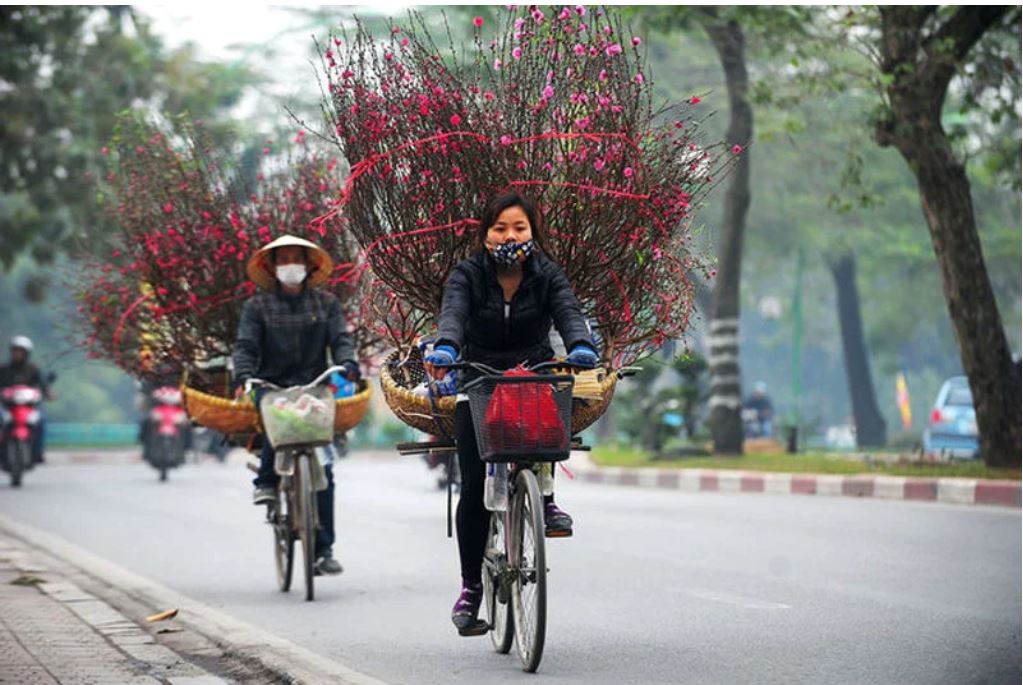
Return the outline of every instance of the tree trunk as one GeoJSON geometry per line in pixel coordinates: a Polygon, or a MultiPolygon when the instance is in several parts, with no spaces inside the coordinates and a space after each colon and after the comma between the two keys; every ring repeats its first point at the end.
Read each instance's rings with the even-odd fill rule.
{"type": "Polygon", "coordinates": [[[881,9],[882,29],[883,71],[894,77],[887,89],[891,112],[877,124],[876,135],[879,145],[897,147],[918,180],[923,210],[942,277],[944,292],[963,366],[973,394],[982,454],[988,466],[1019,466],[1021,457],[1021,383],[1019,366],[1014,364],[984,261],[965,167],[955,156],[941,124],[941,112],[949,82],[977,40],[1006,13],[1007,7],[963,6],[925,42],[921,35],[926,10],[902,7],[881,9]],[[938,36],[938,47],[927,52],[922,60],[914,63],[921,44],[928,45],[938,36]]]}
{"type": "Polygon", "coordinates": [[[964,371],[968,377],[975,404],[982,456],[989,466],[1019,465],[1021,456],[1021,381],[1018,366],[1014,364],[983,256],[965,169],[954,157],[943,134],[922,135],[918,132],[896,144],[917,176],[923,209],[942,276],[944,291],[964,371]]]}
{"type": "Polygon", "coordinates": [[[874,389],[868,351],[863,331],[860,301],[856,279],[856,257],[850,253],[828,263],[835,282],[838,305],[838,314],[848,386],[856,430],[857,447],[879,447],[886,445],[886,425],[878,406],[874,389]]]}
{"type": "MultiPolygon", "coordinates": [[[[742,393],[739,348],[740,284],[742,248],[747,213],[750,203],[750,153],[746,150],[738,161],[725,193],[718,254],[718,270],[714,292],[708,347],[711,378],[710,421],[715,454],[741,454],[743,447],[743,426],[741,417],[742,393]]],[[[735,21],[722,22],[717,18],[717,9],[705,8],[701,16],[701,22],[718,54],[724,71],[730,106],[730,122],[725,143],[746,146],[753,136],[753,114],[748,98],[748,78],[745,60],[743,31],[735,21]]]]}

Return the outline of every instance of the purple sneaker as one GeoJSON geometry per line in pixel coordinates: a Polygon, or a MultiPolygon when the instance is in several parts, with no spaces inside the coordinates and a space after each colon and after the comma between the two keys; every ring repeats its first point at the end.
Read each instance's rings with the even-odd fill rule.
{"type": "Polygon", "coordinates": [[[573,520],[571,516],[562,510],[553,502],[553,501],[546,504],[544,512],[545,516],[545,533],[546,537],[567,537],[572,535],[572,530],[573,520]]]}
{"type": "Polygon", "coordinates": [[[462,590],[458,599],[452,608],[451,619],[460,632],[473,627],[477,621],[477,617],[483,596],[482,583],[468,584],[463,582],[462,590]]]}

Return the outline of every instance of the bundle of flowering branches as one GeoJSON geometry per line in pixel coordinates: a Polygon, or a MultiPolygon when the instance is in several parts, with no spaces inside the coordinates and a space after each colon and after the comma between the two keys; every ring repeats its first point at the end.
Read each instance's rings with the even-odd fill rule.
{"type": "Polygon", "coordinates": [[[155,365],[200,376],[205,363],[231,354],[243,302],[257,290],[245,274],[246,261],[257,250],[284,232],[302,236],[324,247],[335,259],[335,270],[326,286],[338,296],[364,353],[374,344],[359,321],[361,297],[352,262],[357,245],[345,234],[341,220],[329,216],[341,190],[336,160],[314,150],[301,132],[282,155],[275,155],[271,141],[267,141],[260,158],[248,166],[251,178],[246,178],[244,165],[232,164],[225,149],[212,147],[201,128],[184,120],[161,126],[130,118],[123,119],[109,148],[102,150],[111,162],[105,189],[107,207],[122,229],[110,246],[109,259],[90,261],[77,284],[85,335],[83,342],[93,357],[108,358],[136,377],[150,371],[155,365]]]}
{"type": "Polygon", "coordinates": [[[692,249],[694,210],[731,167],[746,140],[703,144],[699,98],[655,109],[638,38],[630,36],[610,12],[578,6],[553,9],[512,6],[491,39],[481,17],[474,20],[475,41],[460,55],[453,46],[439,51],[422,17],[413,13],[384,39],[374,37],[363,25],[333,38],[323,51],[327,88],[325,108],[333,124],[336,142],[352,167],[339,206],[375,275],[403,305],[367,308],[384,318],[369,317],[396,344],[405,346],[418,331],[403,327],[433,320],[439,312],[443,285],[453,265],[477,246],[477,216],[488,197],[512,188],[536,200],[544,213],[543,248],[565,271],[603,343],[604,362],[625,365],[685,331],[693,307],[691,272],[710,272],[710,265],[692,249]]]}

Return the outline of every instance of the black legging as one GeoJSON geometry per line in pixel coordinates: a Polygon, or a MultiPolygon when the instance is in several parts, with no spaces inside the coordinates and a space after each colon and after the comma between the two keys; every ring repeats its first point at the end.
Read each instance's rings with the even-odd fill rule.
{"type": "MultiPolygon", "coordinates": [[[[480,458],[468,401],[457,402],[455,416],[455,433],[461,477],[461,488],[456,514],[457,534],[463,582],[470,584],[481,583],[482,564],[488,529],[490,512],[484,507],[485,464],[480,458]]],[[[544,503],[553,502],[553,496],[545,496],[544,503]]]]}

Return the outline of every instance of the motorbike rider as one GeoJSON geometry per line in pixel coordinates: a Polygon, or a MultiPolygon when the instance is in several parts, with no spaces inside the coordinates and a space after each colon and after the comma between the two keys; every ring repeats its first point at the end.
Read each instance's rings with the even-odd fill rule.
{"type": "MultiPolygon", "coordinates": [[[[358,380],[360,376],[353,340],[348,331],[340,303],[334,295],[315,287],[327,281],[332,271],[332,260],[326,251],[305,239],[284,235],[263,247],[247,263],[247,275],[265,291],[245,301],[233,355],[235,396],[240,397],[248,378],[258,378],[282,387],[307,384],[327,370],[327,352],[335,364],[345,366],[347,380],[358,380]]],[[[334,481],[331,464],[324,464],[329,487],[317,493],[317,504],[321,527],[317,532],[315,569],[320,574],[340,574],[343,569],[333,556],[334,530],[334,481]]],[[[268,440],[264,439],[253,499],[254,504],[263,504],[274,500],[278,477],[274,469],[274,452],[268,440]]],[[[257,388],[256,406],[263,389],[257,388]]]]}
{"type": "Polygon", "coordinates": [[[773,437],[773,422],[774,414],[773,405],[767,391],[767,385],[762,381],[757,381],[754,386],[752,394],[743,403],[744,415],[748,416],[747,425],[747,437],[773,437]]]}
{"type": "MultiPolygon", "coordinates": [[[[0,389],[18,385],[24,385],[38,388],[43,394],[44,399],[52,401],[53,397],[50,391],[48,382],[38,367],[29,360],[34,347],[32,340],[26,336],[19,335],[13,337],[10,341],[10,360],[8,364],[0,367],[0,389]]],[[[39,420],[33,429],[33,462],[37,464],[43,463],[46,433],[46,418],[41,406],[39,406],[39,420]]]]}
{"type": "MultiPolygon", "coordinates": [[[[179,386],[181,374],[169,361],[162,361],[155,364],[150,364],[148,370],[143,373],[139,381],[139,394],[137,398],[136,405],[141,413],[139,441],[145,451],[147,447],[150,433],[153,423],[150,413],[155,405],[153,394],[158,388],[179,386]]],[[[190,424],[186,424],[183,428],[184,434],[184,448],[186,452],[192,448],[193,438],[193,432],[190,424]]]]}

